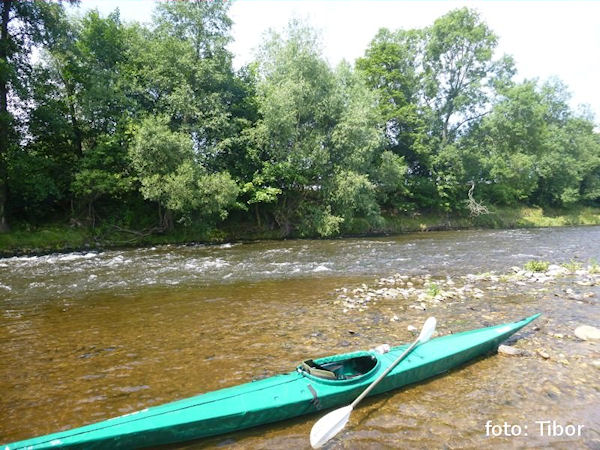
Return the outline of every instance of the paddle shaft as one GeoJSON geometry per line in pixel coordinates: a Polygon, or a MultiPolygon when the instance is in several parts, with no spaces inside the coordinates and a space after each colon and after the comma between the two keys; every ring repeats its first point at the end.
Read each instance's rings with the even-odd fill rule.
{"type": "Polygon", "coordinates": [[[356,407],[360,401],[362,401],[377,385],[384,378],[419,344],[420,340],[421,339],[417,339],[414,343],[402,353],[382,374],[366,389],[353,401],[351,405],[352,409],[356,407]]]}

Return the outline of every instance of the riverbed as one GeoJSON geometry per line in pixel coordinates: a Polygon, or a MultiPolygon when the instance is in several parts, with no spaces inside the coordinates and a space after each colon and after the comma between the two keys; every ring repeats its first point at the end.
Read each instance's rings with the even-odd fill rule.
{"type": "MultiPolygon", "coordinates": [[[[0,259],[0,443],[4,443],[83,425],[189,396],[291,370],[303,359],[414,340],[408,326],[419,327],[430,314],[436,316],[440,335],[518,319],[540,311],[543,316],[508,343],[522,351],[522,356],[493,355],[430,381],[366,401],[354,413],[349,425],[329,448],[505,448],[543,446],[555,448],[600,448],[600,342],[582,340],[573,334],[580,325],[600,326],[600,287],[593,274],[584,271],[600,261],[600,226],[497,231],[481,230],[407,234],[395,237],[354,239],[270,241],[209,246],[175,246],[0,259]],[[567,265],[570,272],[547,280],[517,274],[532,259],[567,265]],[[416,289],[413,296],[379,295],[364,301],[365,293],[382,290],[393,277],[416,289]],[[580,435],[567,436],[551,429],[552,421],[561,426],[583,425],[580,435]],[[493,435],[491,426],[507,424],[520,436],[493,435]],[[460,295],[435,300],[438,293],[465,288],[460,295]]],[[[185,444],[176,448],[308,448],[308,434],[318,415],[185,444]]]]}

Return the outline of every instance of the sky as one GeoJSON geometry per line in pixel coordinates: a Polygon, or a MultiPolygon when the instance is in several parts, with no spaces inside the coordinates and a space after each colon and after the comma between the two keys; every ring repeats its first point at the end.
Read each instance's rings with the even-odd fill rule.
{"type": "MultiPolygon", "coordinates": [[[[571,106],[576,109],[580,105],[588,105],[595,116],[595,123],[600,123],[600,1],[596,0],[231,0],[230,16],[234,22],[232,29],[233,42],[228,46],[234,55],[234,65],[240,67],[253,59],[254,52],[263,40],[264,34],[268,29],[283,30],[291,18],[300,18],[305,20],[321,33],[324,55],[332,66],[344,59],[350,62],[363,55],[369,43],[380,28],[399,29],[423,28],[450,10],[466,6],[478,11],[484,21],[499,37],[498,54],[509,54],[516,60],[517,80],[536,78],[544,81],[555,77],[564,82],[572,95],[571,106]]],[[[79,10],[96,8],[104,15],[118,7],[124,21],[150,22],[155,0],[81,0],[79,10]]]]}

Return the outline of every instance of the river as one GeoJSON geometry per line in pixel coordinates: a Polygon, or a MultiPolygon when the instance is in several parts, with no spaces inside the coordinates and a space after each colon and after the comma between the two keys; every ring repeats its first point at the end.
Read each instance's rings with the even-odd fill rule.
{"type": "MultiPolygon", "coordinates": [[[[492,355],[431,381],[364,401],[332,448],[512,448],[520,446],[600,448],[600,369],[599,341],[582,341],[572,334],[578,325],[600,326],[600,286],[572,275],[540,284],[505,277],[532,259],[582,266],[600,260],[600,227],[517,230],[476,230],[411,234],[380,238],[272,241],[205,246],[173,246],[0,259],[0,444],[78,426],[193,395],[294,369],[299,360],[376,346],[413,341],[407,325],[420,326],[428,315],[436,315],[440,334],[465,330],[542,313],[536,324],[518,334],[515,345],[525,350],[525,356],[492,355]],[[338,293],[377,285],[377,280],[399,274],[425,286],[451,284],[474,285],[477,293],[460,301],[422,304],[414,299],[380,299],[362,307],[348,308],[338,293]],[[549,436],[539,428],[542,421],[583,425],[582,436],[549,436]],[[528,436],[487,436],[486,421],[528,427],[528,436]],[[486,272],[499,275],[501,280],[472,277],[486,272]]],[[[185,444],[176,448],[308,448],[308,432],[318,416],[309,417],[185,444]]]]}

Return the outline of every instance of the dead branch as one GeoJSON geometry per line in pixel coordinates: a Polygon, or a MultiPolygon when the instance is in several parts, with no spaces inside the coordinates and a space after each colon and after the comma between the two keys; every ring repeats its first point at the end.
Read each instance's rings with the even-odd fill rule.
{"type": "Polygon", "coordinates": [[[475,182],[471,180],[471,186],[468,192],[467,206],[470,212],[471,216],[478,216],[484,214],[489,214],[489,211],[487,207],[481,203],[478,202],[474,199],[473,194],[475,186],[475,182]]]}

